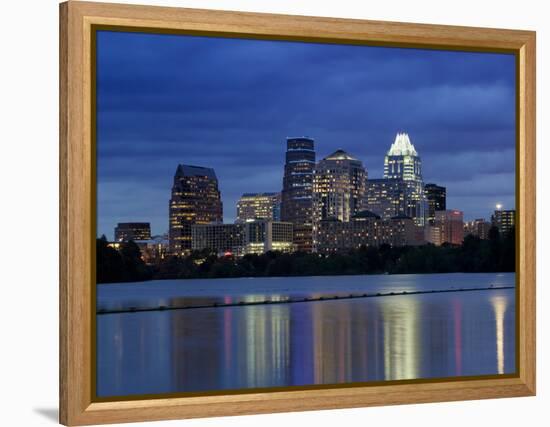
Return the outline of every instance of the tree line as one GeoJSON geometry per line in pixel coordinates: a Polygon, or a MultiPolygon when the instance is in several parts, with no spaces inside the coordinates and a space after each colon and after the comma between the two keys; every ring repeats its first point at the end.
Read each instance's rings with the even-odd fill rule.
{"type": "Polygon", "coordinates": [[[153,265],[146,265],[141,258],[139,247],[133,242],[122,243],[119,250],[111,248],[104,236],[97,240],[97,283],[105,283],[139,281],[158,279],[175,279],[251,277],[336,275],[373,274],[479,272],[515,272],[515,233],[513,229],[509,233],[501,235],[496,227],[492,227],[486,240],[470,235],[466,236],[462,245],[448,245],[436,246],[429,244],[418,246],[392,247],[385,245],[377,247],[366,247],[328,255],[300,252],[291,253],[269,252],[262,254],[249,254],[239,258],[230,256],[221,257],[209,250],[194,251],[187,257],[170,256],[153,265]]]}

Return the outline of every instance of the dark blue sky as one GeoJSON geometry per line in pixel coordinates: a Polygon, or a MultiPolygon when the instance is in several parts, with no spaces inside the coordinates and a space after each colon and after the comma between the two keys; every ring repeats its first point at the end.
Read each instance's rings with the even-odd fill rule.
{"type": "Polygon", "coordinates": [[[424,180],[447,186],[447,207],[464,210],[465,218],[489,217],[497,201],[512,209],[515,202],[515,60],[512,55],[335,45],[111,32],[100,31],[97,38],[98,140],[98,233],[111,238],[116,222],[149,221],[155,235],[168,230],[168,203],[173,176],[178,163],[213,167],[218,177],[223,200],[225,221],[233,221],[238,197],[245,192],[281,191],[286,137],[307,135],[315,138],[318,159],[341,147],[364,162],[370,178],[382,177],[384,156],[399,131],[407,132],[422,159],[424,180]]]}

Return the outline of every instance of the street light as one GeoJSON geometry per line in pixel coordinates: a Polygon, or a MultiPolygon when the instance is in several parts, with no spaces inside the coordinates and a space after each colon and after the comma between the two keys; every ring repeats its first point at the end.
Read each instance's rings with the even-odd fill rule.
{"type": "Polygon", "coordinates": [[[501,205],[503,204],[497,203],[496,205],[496,209],[499,210],[501,210],[503,206],[501,205]]]}

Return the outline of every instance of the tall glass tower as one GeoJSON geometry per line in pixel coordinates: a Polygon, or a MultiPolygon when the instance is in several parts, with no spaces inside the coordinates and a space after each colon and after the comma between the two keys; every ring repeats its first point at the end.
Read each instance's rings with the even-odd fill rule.
{"type": "Polygon", "coordinates": [[[205,167],[186,165],[178,165],[174,178],[169,205],[169,244],[170,252],[176,255],[186,255],[192,250],[192,224],[200,224],[222,223],[223,219],[223,212],[221,196],[218,186],[218,181],[214,169],[205,167]]]}
{"type": "Polygon", "coordinates": [[[294,242],[296,250],[311,252],[312,248],[312,193],[313,175],[316,159],[316,154],[314,148],[314,139],[307,137],[289,137],[286,141],[287,145],[283,181],[283,187],[281,195],[281,221],[294,223],[294,242]]]}

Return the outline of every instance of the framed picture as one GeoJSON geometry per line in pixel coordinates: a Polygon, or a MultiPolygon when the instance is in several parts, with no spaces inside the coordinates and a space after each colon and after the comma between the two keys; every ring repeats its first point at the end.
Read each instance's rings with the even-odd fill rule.
{"type": "Polygon", "coordinates": [[[60,84],[60,260],[60,422],[76,425],[535,395],[535,32],[524,31],[79,2],[61,3],[60,84]]]}

